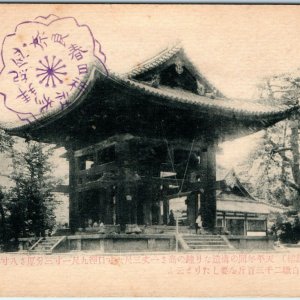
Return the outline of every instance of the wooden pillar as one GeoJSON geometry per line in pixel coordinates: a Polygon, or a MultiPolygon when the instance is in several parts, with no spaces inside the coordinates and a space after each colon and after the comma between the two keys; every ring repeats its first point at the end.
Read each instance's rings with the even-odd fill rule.
{"type": "Polygon", "coordinates": [[[85,198],[83,193],[79,192],[78,194],[77,192],[78,211],[78,221],[79,219],[78,227],[83,228],[87,227],[85,226],[85,206],[86,205],[85,198]]]}
{"type": "Polygon", "coordinates": [[[209,229],[214,229],[216,222],[216,188],[215,190],[216,182],[216,160],[215,147],[214,143],[208,143],[207,148],[201,151],[200,159],[201,177],[201,181],[203,184],[203,189],[201,197],[201,211],[203,226],[209,229]]]}
{"type": "Polygon", "coordinates": [[[134,205],[133,200],[132,189],[129,183],[125,183],[124,196],[125,201],[124,204],[124,219],[126,220],[125,223],[128,224],[132,224],[133,222],[133,209],[134,205]]]}
{"type": "Polygon", "coordinates": [[[117,188],[116,196],[117,212],[117,224],[120,224],[121,230],[122,232],[123,230],[124,232],[127,219],[127,209],[125,201],[126,201],[125,197],[124,188],[124,184],[122,183],[120,183],[117,188]]]}
{"type": "Polygon", "coordinates": [[[169,201],[167,197],[164,197],[163,200],[163,221],[164,225],[167,225],[169,221],[169,201]]]}
{"type": "Polygon", "coordinates": [[[143,186],[143,192],[141,196],[143,197],[143,208],[144,224],[147,225],[152,225],[152,212],[151,208],[152,204],[152,192],[151,185],[146,183],[143,186]]]}
{"type": "Polygon", "coordinates": [[[133,219],[133,206],[134,208],[132,197],[131,195],[126,195],[125,197],[126,201],[127,211],[127,219],[126,224],[132,224],[134,222],[133,219]]]}
{"type": "Polygon", "coordinates": [[[98,191],[98,198],[99,204],[98,218],[97,223],[98,221],[98,220],[104,223],[105,223],[106,219],[106,212],[105,208],[106,196],[106,190],[104,188],[100,188],[98,191]]]}
{"type": "Polygon", "coordinates": [[[115,186],[114,188],[112,200],[112,224],[115,225],[117,224],[117,210],[116,208],[117,204],[115,192],[115,186]]]}
{"type": "Polygon", "coordinates": [[[132,211],[133,215],[133,219],[132,220],[134,224],[137,224],[137,201],[136,197],[134,197],[133,206],[132,205],[133,213],[132,211]]]}
{"type": "Polygon", "coordinates": [[[144,218],[144,224],[147,225],[152,225],[152,218],[151,203],[149,197],[145,197],[147,198],[144,198],[143,208],[144,218]]]}
{"type": "Polygon", "coordinates": [[[76,160],[74,155],[74,151],[72,149],[68,149],[69,171],[69,224],[72,234],[76,231],[79,226],[80,218],[79,219],[78,202],[78,193],[76,190],[77,186],[76,169],[77,171],[76,160]]]}
{"type": "Polygon", "coordinates": [[[244,235],[247,236],[248,224],[248,216],[246,212],[244,220],[244,235]]]}
{"type": "Polygon", "coordinates": [[[123,182],[120,184],[118,188],[118,201],[117,201],[119,208],[118,206],[119,218],[118,218],[120,225],[121,223],[121,228],[125,228],[126,224],[131,224],[135,222],[136,222],[137,217],[136,216],[136,206],[134,194],[131,188],[129,188],[128,184],[123,182]]]}
{"type": "Polygon", "coordinates": [[[165,213],[164,202],[165,201],[164,198],[165,198],[164,193],[165,193],[164,186],[162,185],[158,188],[160,189],[159,192],[159,196],[158,200],[159,198],[158,204],[159,202],[159,225],[167,224],[165,222],[165,216],[164,218],[165,213]]]}
{"type": "Polygon", "coordinates": [[[105,207],[105,224],[113,224],[113,197],[111,189],[111,187],[108,187],[106,190],[105,207]]]}
{"type": "Polygon", "coordinates": [[[187,202],[187,215],[188,223],[190,226],[194,226],[198,213],[198,194],[196,193],[192,193],[188,195],[186,200],[187,202]]]}
{"type": "Polygon", "coordinates": [[[164,221],[163,220],[163,200],[161,199],[159,199],[159,225],[163,225],[164,221]]]}
{"type": "Polygon", "coordinates": [[[132,204],[132,222],[135,224],[139,223],[138,222],[138,187],[136,186],[135,185],[132,189],[132,197],[133,195],[132,204]]]}

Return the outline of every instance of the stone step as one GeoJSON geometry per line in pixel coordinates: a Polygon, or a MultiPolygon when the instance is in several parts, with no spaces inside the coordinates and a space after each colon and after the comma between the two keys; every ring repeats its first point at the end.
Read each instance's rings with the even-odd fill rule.
{"type": "Polygon", "coordinates": [[[184,240],[190,251],[223,251],[232,250],[232,249],[220,235],[204,234],[199,235],[193,234],[187,235],[189,234],[183,234],[182,236],[184,240]]]}
{"type": "Polygon", "coordinates": [[[53,247],[53,245],[37,245],[37,247],[34,247],[37,248],[38,247],[43,248],[49,248],[49,249],[53,247]]]}
{"type": "Polygon", "coordinates": [[[39,244],[42,243],[50,244],[54,244],[58,242],[59,240],[60,239],[56,240],[49,240],[51,241],[47,240],[43,240],[39,242],[39,244]]]}
{"type": "Polygon", "coordinates": [[[190,248],[195,249],[229,249],[228,245],[207,245],[203,244],[205,245],[197,245],[193,246],[189,245],[190,248]]]}
{"type": "Polygon", "coordinates": [[[189,236],[187,237],[183,236],[183,238],[188,239],[200,239],[198,240],[209,239],[214,240],[223,239],[220,237],[215,237],[199,236],[189,236]]]}
{"type": "Polygon", "coordinates": [[[223,241],[204,241],[206,242],[198,241],[187,241],[185,242],[189,245],[201,245],[205,244],[210,245],[228,245],[223,241]]]}
{"type": "Polygon", "coordinates": [[[35,248],[30,251],[50,251],[51,248],[35,247],[37,248],[35,248]]]}
{"type": "Polygon", "coordinates": [[[182,236],[186,239],[197,239],[201,240],[205,239],[218,240],[223,238],[221,237],[215,237],[199,236],[186,236],[188,237],[182,236]]]}
{"type": "Polygon", "coordinates": [[[52,246],[56,244],[50,243],[51,244],[45,243],[38,243],[37,246],[41,245],[46,246],[52,246]]]}
{"type": "Polygon", "coordinates": [[[38,254],[50,254],[52,253],[51,249],[60,241],[62,237],[60,236],[58,237],[48,237],[44,238],[41,240],[39,242],[33,249],[29,250],[29,253],[38,254]]]}
{"type": "Polygon", "coordinates": [[[53,253],[50,251],[37,251],[31,250],[29,253],[29,255],[46,255],[44,254],[48,255],[50,255],[53,253]]]}
{"type": "Polygon", "coordinates": [[[55,245],[56,243],[57,242],[44,241],[37,244],[51,245],[55,245]]]}
{"type": "Polygon", "coordinates": [[[213,248],[218,247],[226,247],[227,249],[228,245],[223,245],[225,244],[221,245],[217,245],[203,244],[202,245],[196,244],[188,244],[189,249],[190,248],[194,248],[209,247],[213,248]]]}
{"type": "Polygon", "coordinates": [[[39,250],[44,251],[44,250],[48,251],[49,250],[56,244],[58,240],[56,241],[51,241],[43,240],[37,244],[33,250],[39,250]]]}
{"type": "Polygon", "coordinates": [[[223,239],[221,238],[188,238],[182,237],[187,241],[223,241],[223,239]]]}
{"type": "Polygon", "coordinates": [[[50,249],[53,247],[51,246],[46,246],[38,245],[39,246],[35,247],[34,251],[36,249],[50,249]]]}
{"type": "Polygon", "coordinates": [[[53,244],[53,245],[57,243],[59,240],[55,241],[42,241],[38,243],[40,244],[53,244]]]}
{"type": "Polygon", "coordinates": [[[217,248],[209,248],[193,249],[192,248],[187,251],[192,252],[199,252],[204,251],[202,252],[207,251],[212,252],[223,251],[221,252],[228,251],[232,251],[232,249],[230,248],[219,249],[217,248]]]}
{"type": "Polygon", "coordinates": [[[220,238],[220,236],[218,235],[214,235],[198,234],[183,234],[183,236],[188,237],[201,237],[216,238],[220,238]]]}
{"type": "Polygon", "coordinates": [[[221,238],[221,236],[219,235],[213,235],[199,234],[195,235],[197,234],[192,234],[188,235],[186,234],[181,235],[186,238],[221,238]]]}

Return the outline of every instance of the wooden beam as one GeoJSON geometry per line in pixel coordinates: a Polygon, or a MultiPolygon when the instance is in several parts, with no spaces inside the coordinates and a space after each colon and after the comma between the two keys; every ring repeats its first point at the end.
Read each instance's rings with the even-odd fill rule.
{"type": "MultiPolygon", "coordinates": [[[[177,183],[180,187],[183,183],[187,183],[189,187],[191,187],[193,191],[203,188],[205,183],[204,181],[199,181],[191,182],[187,180],[171,178],[162,177],[164,178],[158,177],[151,177],[141,176],[141,181],[146,182],[152,181],[157,183],[161,183],[165,185],[167,184],[172,185],[177,185],[177,183]]],[[[214,181],[210,187],[219,190],[223,189],[226,185],[225,180],[221,180],[219,181],[214,181]]],[[[203,176],[205,176],[205,174],[203,171],[203,176]]]]}
{"type": "Polygon", "coordinates": [[[182,197],[188,196],[194,191],[189,191],[187,192],[183,192],[177,193],[170,195],[166,195],[165,198],[169,200],[172,199],[182,197]]]}
{"type": "Polygon", "coordinates": [[[86,170],[79,170],[77,174],[79,176],[91,176],[100,174],[104,172],[115,171],[118,169],[116,162],[112,161],[114,162],[111,162],[99,165],[95,165],[91,168],[86,170]]]}
{"type": "Polygon", "coordinates": [[[83,148],[79,150],[75,151],[75,157],[78,157],[87,155],[92,154],[96,151],[102,150],[106,148],[114,145],[120,142],[122,142],[130,140],[134,138],[134,136],[130,134],[122,134],[120,135],[116,135],[109,138],[99,143],[94,144],[90,146],[83,148]]]}
{"type": "MultiPolygon", "coordinates": [[[[140,181],[132,182],[134,181],[122,181],[130,184],[137,185],[144,183],[150,183],[152,182],[157,185],[161,184],[166,185],[177,185],[181,186],[183,180],[181,179],[177,180],[168,178],[152,177],[148,178],[143,176],[140,181]]],[[[93,189],[104,187],[105,188],[112,185],[116,185],[121,181],[116,179],[117,180],[102,180],[86,182],[83,184],[77,186],[76,188],[78,192],[93,189]]],[[[186,185],[189,190],[187,193],[199,191],[205,187],[205,182],[191,182],[185,181],[186,185]]],[[[210,186],[211,189],[222,190],[226,185],[224,180],[219,181],[215,181],[215,183],[210,186]]],[[[61,186],[53,191],[59,192],[67,188],[67,186],[61,186]]],[[[185,191],[180,193],[184,196],[185,191]]],[[[168,196],[168,198],[174,198],[172,195],[172,197],[168,196]]],[[[175,193],[174,196],[179,194],[175,193]]]]}
{"type": "MultiPolygon", "coordinates": [[[[192,141],[183,139],[173,139],[169,141],[165,139],[147,138],[131,135],[133,134],[118,134],[120,135],[115,135],[105,140],[87,147],[80,149],[75,151],[75,157],[85,156],[93,153],[96,151],[102,150],[106,148],[117,144],[118,143],[127,141],[135,139],[143,141],[148,144],[150,143],[168,145],[173,148],[190,151],[192,141]]],[[[194,143],[194,147],[200,149],[206,147],[203,140],[195,140],[194,143]]]]}
{"type": "Polygon", "coordinates": [[[78,200],[78,193],[76,189],[77,185],[76,170],[76,161],[73,150],[69,149],[68,151],[69,163],[69,211],[69,219],[71,231],[74,232],[76,231],[79,225],[79,221],[78,200]]]}

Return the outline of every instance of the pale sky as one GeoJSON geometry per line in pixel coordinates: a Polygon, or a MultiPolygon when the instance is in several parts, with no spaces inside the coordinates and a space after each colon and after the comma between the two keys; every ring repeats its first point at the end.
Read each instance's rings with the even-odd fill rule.
{"type": "Polygon", "coordinates": [[[300,64],[300,6],[276,6],[190,5],[161,5],[64,5],[33,5],[1,4],[1,19],[0,38],[12,32],[16,24],[20,22],[33,19],[41,15],[45,16],[53,13],[61,17],[74,16],[80,23],[89,25],[95,37],[100,43],[107,58],[107,67],[114,72],[125,72],[135,65],[156,54],[171,43],[181,40],[188,55],[198,68],[221,90],[230,97],[236,97],[251,98],[256,84],[261,77],[297,68],[300,64]]]}
{"type": "MultiPolygon", "coordinates": [[[[277,6],[189,5],[135,5],[37,5],[1,4],[1,17],[0,40],[7,34],[13,32],[15,25],[23,21],[30,20],[41,15],[45,16],[52,13],[61,17],[74,16],[79,23],[89,25],[95,37],[100,43],[107,58],[106,64],[110,72],[123,73],[159,52],[167,46],[177,41],[181,41],[189,57],[204,75],[228,97],[237,98],[252,98],[255,93],[256,85],[263,77],[279,73],[291,71],[300,66],[300,6],[277,6]]],[[[225,144],[221,161],[227,165],[236,164],[237,158],[245,156],[253,144],[254,136],[243,140],[225,144]]]]}

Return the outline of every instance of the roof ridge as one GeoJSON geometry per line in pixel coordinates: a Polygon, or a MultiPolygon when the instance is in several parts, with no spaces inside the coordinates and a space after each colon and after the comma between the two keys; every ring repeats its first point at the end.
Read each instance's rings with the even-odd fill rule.
{"type": "Polygon", "coordinates": [[[281,204],[274,204],[267,202],[266,202],[262,200],[258,199],[257,202],[257,203],[261,203],[268,206],[275,208],[282,209],[287,209],[289,208],[285,207],[281,204]]]}
{"type": "Polygon", "coordinates": [[[183,49],[181,44],[182,43],[178,42],[169,47],[168,47],[158,53],[154,56],[144,61],[136,66],[128,72],[124,74],[126,77],[131,78],[144,72],[152,69],[162,64],[168,60],[176,54],[181,50],[183,49]]]}
{"type": "Polygon", "coordinates": [[[225,178],[230,174],[235,177],[236,181],[237,181],[238,187],[242,193],[243,193],[241,189],[241,188],[245,190],[245,191],[252,200],[253,198],[253,200],[258,202],[258,200],[244,185],[240,178],[237,174],[234,167],[232,167],[229,171],[225,178]]]}

